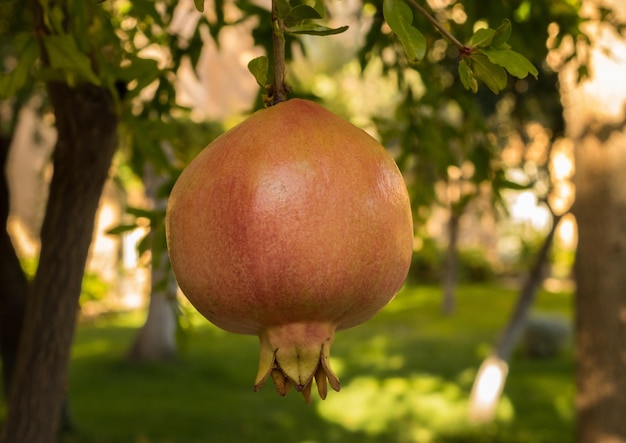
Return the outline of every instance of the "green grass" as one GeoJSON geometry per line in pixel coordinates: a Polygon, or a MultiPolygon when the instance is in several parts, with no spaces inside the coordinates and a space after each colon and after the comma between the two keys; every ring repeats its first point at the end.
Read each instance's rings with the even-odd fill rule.
{"type": "MultiPolygon", "coordinates": [[[[341,393],[330,392],[327,401],[315,400],[308,406],[296,391],[279,398],[270,382],[258,394],[252,391],[258,356],[257,338],[225,333],[199,318],[194,318],[194,328],[184,341],[184,351],[176,363],[141,365],[126,362],[124,356],[142,320],[136,313],[79,325],[74,348],[69,385],[72,414],[78,430],[67,442],[108,443],[184,443],[227,442],[342,443],[415,442],[566,443],[572,440],[573,363],[571,349],[552,359],[534,360],[517,353],[512,361],[497,421],[485,426],[470,425],[465,420],[467,399],[476,370],[507,320],[518,292],[495,285],[476,285],[459,288],[457,313],[450,318],[440,315],[440,291],[434,287],[408,287],[382,312],[364,325],[337,334],[332,353],[332,363],[342,382],[341,393]]],[[[570,295],[542,292],[535,309],[570,316],[570,295]]]]}

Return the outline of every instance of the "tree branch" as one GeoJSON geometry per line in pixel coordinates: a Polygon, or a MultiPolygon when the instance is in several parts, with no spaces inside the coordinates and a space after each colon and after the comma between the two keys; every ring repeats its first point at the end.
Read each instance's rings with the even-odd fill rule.
{"type": "Polygon", "coordinates": [[[438,31],[449,41],[457,47],[462,54],[468,54],[472,49],[463,44],[453,35],[446,29],[445,29],[441,23],[436,19],[422,6],[415,0],[406,0],[409,4],[425,17],[434,27],[438,31]]]}
{"type": "Polygon", "coordinates": [[[524,330],[527,320],[528,314],[544,277],[543,273],[545,265],[548,260],[550,251],[557,228],[564,214],[555,215],[551,207],[549,207],[552,217],[552,226],[535,258],[535,260],[523,286],[522,290],[510,319],[498,341],[495,350],[496,355],[504,361],[508,361],[513,350],[524,330]]]}

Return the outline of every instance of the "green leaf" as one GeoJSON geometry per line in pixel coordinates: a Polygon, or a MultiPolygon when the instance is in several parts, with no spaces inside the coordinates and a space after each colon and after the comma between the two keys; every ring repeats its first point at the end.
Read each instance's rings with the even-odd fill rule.
{"type": "Polygon", "coordinates": [[[64,71],[71,76],[73,74],[77,74],[83,77],[88,81],[97,85],[101,84],[100,80],[92,70],[90,58],[84,53],[79,50],[72,35],[65,34],[63,35],[44,35],[42,39],[48,56],[50,67],[64,71]]]}
{"type": "Polygon", "coordinates": [[[491,47],[495,48],[499,48],[507,42],[512,32],[511,23],[508,19],[505,19],[501,25],[496,29],[491,45],[491,47]]]}
{"type": "Polygon", "coordinates": [[[302,34],[322,36],[328,35],[332,35],[341,33],[345,32],[348,28],[348,26],[344,26],[337,28],[330,28],[325,26],[312,23],[302,23],[304,24],[295,25],[285,30],[289,34],[302,34]]]}
{"type": "MultiPolygon", "coordinates": [[[[161,16],[156,7],[155,2],[151,1],[142,0],[140,1],[134,1],[130,2],[130,8],[129,15],[137,17],[141,17],[141,21],[145,21],[149,18],[154,21],[154,23],[160,27],[166,27],[161,16]]],[[[200,3],[195,8],[202,8],[201,13],[204,9],[203,0],[196,0],[200,3]]],[[[152,30],[150,27],[145,29],[145,31],[149,37],[153,36],[152,30]]]]}
{"type": "Polygon", "coordinates": [[[488,28],[481,28],[475,32],[470,41],[470,47],[486,47],[492,44],[496,31],[492,29],[488,28]]]}
{"type": "Polygon", "coordinates": [[[409,6],[402,0],[384,0],[383,5],[383,14],[387,23],[392,30],[399,38],[407,56],[411,62],[416,62],[420,60],[425,56],[426,50],[426,40],[423,34],[412,25],[413,15],[409,6]]]}
{"type": "Polygon", "coordinates": [[[148,210],[141,208],[128,206],[126,210],[127,213],[134,216],[138,218],[146,218],[151,221],[156,219],[159,214],[159,211],[148,210]]]}
{"type": "Polygon", "coordinates": [[[47,28],[57,33],[62,33],[64,30],[65,16],[65,12],[61,6],[50,1],[43,1],[41,2],[43,13],[43,20],[47,28]]]}
{"type": "Polygon", "coordinates": [[[320,14],[315,8],[308,5],[299,5],[293,8],[285,19],[286,22],[289,21],[295,24],[300,21],[310,19],[319,19],[324,18],[320,14]]]}
{"type": "Polygon", "coordinates": [[[519,53],[510,49],[484,48],[480,51],[486,55],[490,62],[503,67],[512,75],[523,80],[528,74],[532,74],[536,79],[538,75],[538,69],[525,57],[519,53]]]}
{"type": "MultiPolygon", "coordinates": [[[[127,117],[125,124],[128,126],[128,131],[132,136],[130,144],[137,155],[150,160],[156,171],[166,171],[169,175],[174,169],[168,154],[163,151],[162,140],[172,140],[178,135],[176,127],[174,123],[165,122],[160,119],[156,120],[139,116],[140,117],[127,117]]],[[[157,106],[153,103],[150,108],[157,109],[157,106]]],[[[162,105],[165,109],[170,110],[171,106],[167,106],[162,105]]],[[[159,84],[160,89],[163,81],[161,80],[159,84]]]]}
{"type": "MultiPolygon", "coordinates": [[[[196,26],[196,32],[199,32],[203,28],[202,24],[208,26],[209,32],[213,38],[215,42],[219,45],[219,34],[224,26],[226,26],[226,22],[224,13],[225,5],[224,6],[225,0],[214,0],[213,2],[214,22],[209,23],[206,17],[203,17],[196,26]]],[[[200,38],[203,43],[203,40],[201,36],[200,38]]]]}
{"type": "Polygon", "coordinates": [[[194,0],[195,6],[198,12],[204,12],[204,0],[194,0]]]}
{"type": "Polygon", "coordinates": [[[491,180],[491,176],[494,165],[493,160],[495,155],[489,148],[489,147],[479,143],[472,152],[468,156],[469,160],[473,163],[475,170],[471,180],[475,183],[481,183],[487,180],[491,180]]]}
{"type": "MultiPolygon", "coordinates": [[[[515,15],[517,20],[521,22],[525,22],[530,18],[532,10],[532,2],[529,0],[525,0],[520,3],[519,7],[515,11],[515,15]]],[[[571,7],[574,8],[574,6],[571,7]]]]}
{"type": "Polygon", "coordinates": [[[147,59],[139,57],[133,57],[130,65],[128,65],[121,69],[118,73],[119,80],[124,80],[127,84],[136,81],[136,85],[128,93],[128,98],[136,96],[146,87],[160,77],[161,73],[158,67],[158,62],[153,59],[147,59]]]}
{"type": "MultiPolygon", "coordinates": [[[[178,69],[184,55],[188,56],[193,67],[197,68],[198,63],[203,49],[204,49],[204,41],[203,32],[206,28],[203,26],[208,25],[208,22],[203,15],[198,22],[195,31],[192,36],[188,41],[188,46],[181,51],[181,56],[176,59],[174,71],[178,69]]],[[[209,25],[209,30],[216,43],[219,39],[219,30],[224,25],[222,16],[217,16],[218,22],[210,26],[209,25]],[[219,22],[220,18],[223,22],[219,22]]],[[[217,3],[221,0],[217,0],[216,3],[217,3]]]]}
{"type": "Polygon", "coordinates": [[[152,236],[148,233],[138,242],[136,247],[139,254],[141,256],[145,253],[151,249],[152,243],[152,236]]]}
{"type": "Polygon", "coordinates": [[[471,57],[472,68],[475,78],[484,82],[489,88],[493,92],[497,94],[506,87],[507,81],[507,76],[506,71],[502,67],[492,63],[485,55],[479,54],[473,54],[471,57]]]}
{"type": "Polygon", "coordinates": [[[500,173],[495,176],[493,180],[493,184],[492,184],[495,188],[502,189],[507,189],[521,191],[527,190],[533,188],[533,182],[526,184],[522,184],[509,180],[504,177],[504,173],[500,173]]]}
{"type": "Polygon", "coordinates": [[[318,13],[319,17],[321,18],[325,18],[326,14],[326,9],[324,0],[315,0],[313,7],[318,13]]]}
{"type": "Polygon", "coordinates": [[[127,232],[129,232],[137,228],[139,226],[135,224],[121,224],[119,225],[114,227],[106,231],[106,234],[111,235],[121,235],[127,232]]]}
{"type": "Polygon", "coordinates": [[[288,17],[292,10],[292,8],[289,2],[289,0],[276,0],[277,15],[279,19],[284,19],[288,17]]]}
{"type": "Polygon", "coordinates": [[[254,77],[258,85],[263,88],[266,88],[268,83],[269,61],[266,56],[260,56],[251,60],[247,65],[248,69],[254,77]]]}
{"type": "Polygon", "coordinates": [[[585,64],[583,64],[578,67],[577,72],[577,81],[580,82],[590,77],[589,67],[585,64]]]}
{"type": "Polygon", "coordinates": [[[167,247],[165,225],[164,223],[161,223],[156,226],[152,228],[152,242],[151,249],[153,262],[157,267],[161,260],[162,255],[167,252],[167,247]]]}
{"type": "Polygon", "coordinates": [[[475,93],[478,91],[478,84],[476,79],[473,74],[469,65],[466,59],[462,59],[460,62],[458,67],[460,79],[465,89],[470,90],[475,93]]]}
{"type": "Polygon", "coordinates": [[[15,53],[19,55],[15,69],[8,73],[0,73],[0,98],[5,99],[12,96],[24,86],[31,77],[31,70],[35,64],[39,56],[39,47],[36,41],[33,37],[33,34],[25,32],[17,35],[14,40],[15,53]]]}

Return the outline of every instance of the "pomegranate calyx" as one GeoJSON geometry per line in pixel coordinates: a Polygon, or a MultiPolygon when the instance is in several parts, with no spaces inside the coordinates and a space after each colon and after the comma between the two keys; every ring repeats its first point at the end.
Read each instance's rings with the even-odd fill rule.
{"type": "Polygon", "coordinates": [[[310,403],[313,379],[315,379],[319,395],[322,399],[326,399],[328,383],[337,392],[340,388],[340,383],[330,366],[330,349],[334,336],[335,325],[299,323],[269,328],[259,334],[261,350],[258,374],[255,383],[254,390],[258,392],[270,375],[280,396],[285,396],[292,386],[303,395],[307,403],[310,403]]]}

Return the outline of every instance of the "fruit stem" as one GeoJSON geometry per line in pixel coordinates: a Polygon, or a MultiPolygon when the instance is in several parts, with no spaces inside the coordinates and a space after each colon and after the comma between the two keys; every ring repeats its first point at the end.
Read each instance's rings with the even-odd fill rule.
{"type": "Polygon", "coordinates": [[[272,89],[266,105],[271,106],[286,100],[289,90],[285,83],[286,64],[285,63],[285,48],[284,25],[283,19],[279,17],[277,2],[276,0],[272,0],[272,21],[273,55],[273,80],[272,89]]]}

